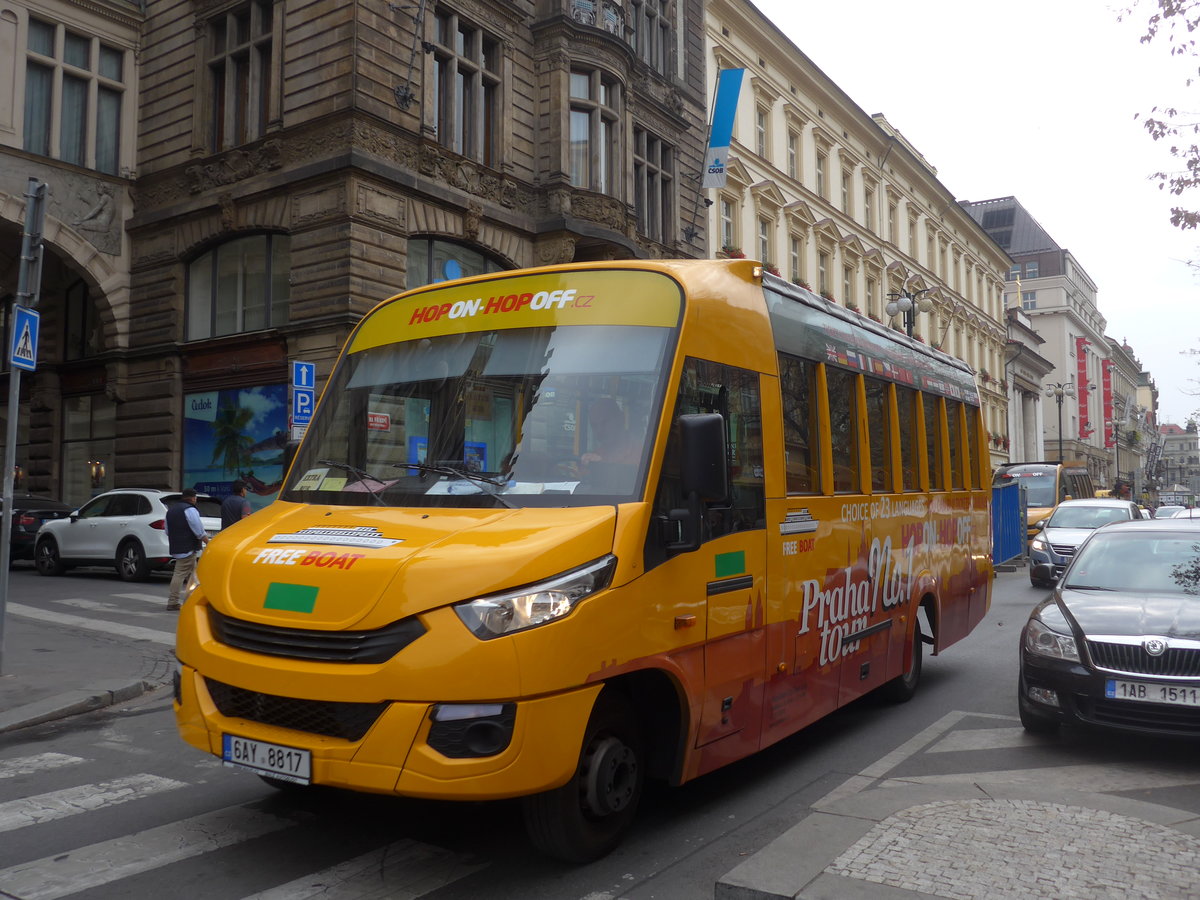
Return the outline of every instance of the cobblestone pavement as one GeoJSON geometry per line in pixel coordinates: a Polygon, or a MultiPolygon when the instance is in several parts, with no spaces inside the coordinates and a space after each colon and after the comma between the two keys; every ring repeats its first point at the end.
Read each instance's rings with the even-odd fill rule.
{"type": "Polygon", "coordinates": [[[1078,898],[1082,900],[1175,900],[1198,895],[1197,872],[1200,868],[1200,840],[1166,827],[1107,811],[1027,800],[979,799],[932,802],[905,809],[879,823],[824,870],[828,873],[925,893],[950,900],[1026,900],[1031,897],[1078,898]]]}

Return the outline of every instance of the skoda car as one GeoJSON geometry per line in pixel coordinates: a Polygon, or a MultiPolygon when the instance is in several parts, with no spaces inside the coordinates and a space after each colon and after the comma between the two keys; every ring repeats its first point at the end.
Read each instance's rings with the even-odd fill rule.
{"type": "MultiPolygon", "coordinates": [[[[43,575],[57,575],[74,565],[113,566],[124,581],[142,580],[153,570],[163,569],[171,564],[165,527],[165,518],[168,508],[181,500],[181,493],[147,489],[117,489],[98,495],[65,518],[47,522],[38,530],[34,552],[34,560],[38,572],[43,575]]],[[[211,536],[221,529],[220,501],[206,495],[199,495],[197,504],[206,532],[211,536]]]]}
{"type": "Polygon", "coordinates": [[[1019,710],[1022,725],[1030,732],[1050,732],[1063,723],[1083,723],[1151,733],[1200,736],[1200,520],[1167,519],[1109,524],[1096,530],[1081,547],[1051,595],[1034,609],[1022,632],[1020,649],[1019,710]]]}
{"type": "Polygon", "coordinates": [[[1116,499],[1081,499],[1061,502],[1049,518],[1039,525],[1039,529],[1030,543],[1030,582],[1035,587],[1049,587],[1060,576],[1080,545],[1094,529],[1111,522],[1141,519],[1141,512],[1135,502],[1116,499]]]}

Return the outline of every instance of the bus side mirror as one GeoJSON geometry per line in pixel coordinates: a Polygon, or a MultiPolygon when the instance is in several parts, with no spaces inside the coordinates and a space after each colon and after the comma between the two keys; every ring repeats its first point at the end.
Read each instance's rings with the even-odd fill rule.
{"type": "Polygon", "coordinates": [[[668,515],[668,526],[674,533],[675,540],[669,540],[667,547],[668,551],[683,552],[697,549],[702,545],[705,503],[717,503],[726,501],[728,497],[727,465],[724,417],[719,414],[694,414],[680,416],[677,421],[679,427],[681,488],[687,503],[686,508],[672,509],[668,515]]]}

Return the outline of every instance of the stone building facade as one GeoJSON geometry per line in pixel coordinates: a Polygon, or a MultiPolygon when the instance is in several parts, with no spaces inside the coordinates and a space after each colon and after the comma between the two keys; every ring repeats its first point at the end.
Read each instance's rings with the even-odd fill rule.
{"type": "Polygon", "coordinates": [[[529,265],[585,260],[708,255],[705,233],[685,227],[698,217],[696,179],[704,149],[705,83],[702,0],[421,0],[413,4],[345,4],[319,0],[147,0],[142,4],[0,0],[0,48],[13,51],[12,95],[0,98],[0,251],[11,261],[19,246],[23,188],[28,174],[50,183],[42,353],[24,401],[20,455],[30,487],[79,502],[102,487],[199,485],[217,491],[240,473],[269,498],[288,425],[289,362],[313,361],[319,387],[351,329],[372,305],[405,288],[453,277],[529,265]],[[69,98],[55,94],[62,79],[85,79],[82,154],[63,138],[69,98]],[[23,97],[50,70],[45,123],[22,118],[23,97]]]}

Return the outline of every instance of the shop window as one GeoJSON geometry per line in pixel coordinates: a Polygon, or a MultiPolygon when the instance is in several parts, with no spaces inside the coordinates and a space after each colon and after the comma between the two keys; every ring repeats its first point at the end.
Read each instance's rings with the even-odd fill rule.
{"type": "Polygon", "coordinates": [[[410,238],[408,242],[407,271],[407,289],[459,278],[501,271],[508,267],[479,251],[458,243],[430,238],[410,238]]]}
{"type": "Polygon", "coordinates": [[[65,318],[64,355],[65,360],[73,360],[93,357],[104,349],[102,327],[96,307],[90,296],[86,282],[79,280],[66,289],[65,296],[66,311],[65,318]]]}
{"type": "Polygon", "coordinates": [[[189,265],[187,292],[187,340],[195,340],[278,327],[287,323],[290,288],[290,237],[282,234],[261,234],[228,241],[198,257],[189,265]]]}
{"type": "Polygon", "coordinates": [[[115,405],[103,393],[63,398],[63,450],[62,501],[72,505],[82,505],[88,498],[114,487],[115,405]]]}

